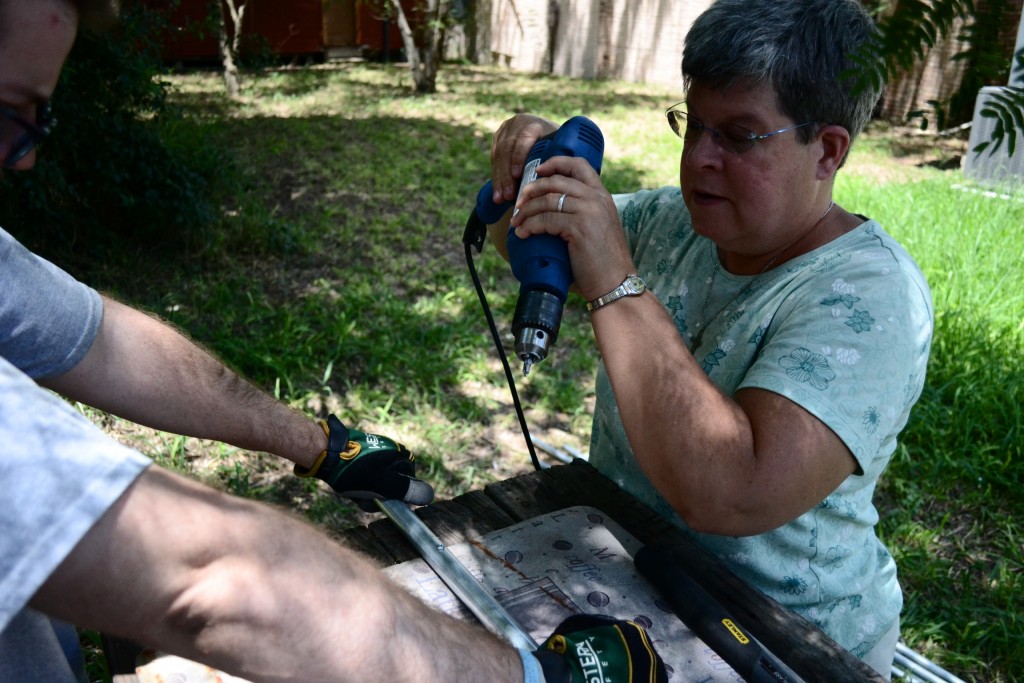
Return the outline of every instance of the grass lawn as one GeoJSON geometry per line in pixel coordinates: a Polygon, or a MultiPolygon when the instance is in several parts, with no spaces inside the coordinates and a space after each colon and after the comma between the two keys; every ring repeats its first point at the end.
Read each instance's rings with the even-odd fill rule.
{"type": "MultiPolygon", "coordinates": [[[[531,468],[501,369],[467,270],[461,236],[477,191],[489,175],[489,134],[511,113],[528,110],[559,121],[583,113],[600,125],[607,142],[603,179],[613,193],[677,183],[680,143],[668,129],[662,111],[682,97],[677,90],[644,85],[517,75],[486,68],[445,66],[436,96],[413,97],[403,68],[364,64],[344,64],[250,75],[241,100],[228,101],[216,74],[194,73],[170,77],[183,116],[166,125],[174,144],[205,144],[223,156],[225,176],[241,178],[224,197],[223,224],[199,247],[121,252],[80,272],[89,281],[174,322],[257,383],[307,412],[333,412],[350,424],[400,438],[418,454],[424,475],[446,498],[531,468]]],[[[881,534],[897,558],[906,595],[903,632],[908,644],[968,681],[1015,681],[1024,669],[1024,548],[1021,504],[1024,385],[1024,267],[1019,230],[1024,224],[1024,204],[963,191],[960,171],[945,169],[965,147],[875,128],[857,146],[837,185],[836,199],[847,209],[875,217],[911,251],[929,278],[937,308],[936,336],[927,386],[878,494],[881,534]]],[[[240,494],[297,509],[328,532],[366,521],[367,515],[340,503],[316,483],[293,478],[286,463],[266,455],[152,432],[97,413],[107,430],[168,465],[240,494]]],[[[586,315],[578,299],[567,307],[557,348],[519,387],[535,438],[587,451],[596,359],[586,315]]],[[[505,264],[488,244],[475,259],[497,322],[508,326],[517,290],[505,264]]]]}

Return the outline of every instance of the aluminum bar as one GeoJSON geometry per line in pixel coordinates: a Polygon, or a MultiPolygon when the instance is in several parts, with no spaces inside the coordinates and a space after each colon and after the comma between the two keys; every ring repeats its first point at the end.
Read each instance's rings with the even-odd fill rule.
{"type": "Polygon", "coordinates": [[[395,500],[376,500],[378,507],[405,535],[427,563],[448,587],[487,628],[507,641],[514,647],[531,651],[539,646],[526,630],[519,625],[496,599],[481,586],[472,575],[413,511],[405,503],[395,500]]]}
{"type": "Polygon", "coordinates": [[[917,677],[928,683],[964,683],[966,682],[935,663],[911,649],[903,643],[898,643],[895,654],[894,663],[901,666],[917,677]]]}

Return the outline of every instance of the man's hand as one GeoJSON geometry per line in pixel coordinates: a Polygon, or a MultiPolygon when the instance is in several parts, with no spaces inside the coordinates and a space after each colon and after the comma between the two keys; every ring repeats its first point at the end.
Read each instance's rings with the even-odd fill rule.
{"type": "Polygon", "coordinates": [[[616,620],[608,616],[580,614],[567,618],[534,654],[541,664],[546,683],[602,683],[606,681],[617,683],[667,683],[667,670],[644,629],[631,621],[616,620]]]}
{"type": "Polygon", "coordinates": [[[405,446],[387,437],[347,428],[339,419],[332,415],[320,423],[328,438],[328,445],[309,470],[296,464],[293,471],[299,477],[316,477],[324,481],[341,494],[353,500],[365,511],[377,511],[373,499],[393,499],[416,505],[424,505],[433,501],[433,490],[430,485],[414,477],[414,458],[405,446]]]}

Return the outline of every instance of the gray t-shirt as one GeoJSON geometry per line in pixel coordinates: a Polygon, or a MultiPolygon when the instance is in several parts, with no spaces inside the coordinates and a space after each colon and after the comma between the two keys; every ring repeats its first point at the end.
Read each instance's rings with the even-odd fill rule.
{"type": "MultiPolygon", "coordinates": [[[[728,395],[752,386],[784,395],[828,425],[847,445],[861,469],[815,507],[784,526],[764,534],[739,538],[690,532],[699,543],[725,561],[743,580],[814,622],[852,653],[862,657],[897,620],[903,602],[893,559],[873,531],[879,516],[872,502],[873,491],[896,446],[896,439],[923,387],[933,325],[931,294],[922,274],[910,255],[875,222],[870,220],[830,243],[758,276],[736,276],[722,268],[714,244],[694,232],[678,187],[615,197],[638,271],[675,321],[682,340],[692,352],[711,380],[728,395]]],[[[590,461],[605,474],[679,526],[687,527],[639,468],[625,434],[604,367],[599,370],[590,461]]]]}
{"type": "Polygon", "coordinates": [[[102,318],[102,304],[98,294],[25,249],[0,229],[0,266],[3,282],[0,298],[0,465],[0,609],[0,682],[13,681],[20,683],[73,681],[70,667],[52,657],[59,648],[54,630],[48,619],[26,607],[28,601],[88,531],[151,462],[142,455],[113,441],[63,399],[38,386],[30,377],[60,374],[74,366],[87,352],[102,318]]]}
{"type": "Polygon", "coordinates": [[[75,366],[87,352],[96,334],[102,319],[102,302],[97,292],[77,281],[58,267],[30,252],[5,231],[0,228],[0,356],[32,378],[38,378],[58,375],[75,366]]]}

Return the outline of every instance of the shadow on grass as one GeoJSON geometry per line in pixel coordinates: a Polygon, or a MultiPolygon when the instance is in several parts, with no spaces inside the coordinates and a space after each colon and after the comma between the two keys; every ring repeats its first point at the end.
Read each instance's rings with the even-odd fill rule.
{"type": "MultiPolygon", "coordinates": [[[[223,218],[228,241],[195,252],[163,242],[151,249],[136,245],[130,253],[114,254],[106,261],[83,264],[78,273],[85,281],[167,318],[257,384],[292,400],[331,393],[343,405],[357,393],[363,405],[388,405],[393,415],[413,415],[424,405],[443,420],[471,427],[488,424],[497,408],[492,395],[473,393],[476,385],[504,387],[504,378],[495,365],[496,352],[468,272],[461,236],[477,192],[489,175],[488,131],[434,120],[379,116],[351,119],[330,116],[238,118],[218,125],[215,135],[234,150],[236,165],[245,171],[245,198],[223,218]],[[272,237],[230,227],[255,206],[291,236],[287,250],[274,245],[272,237]]],[[[574,309],[566,312],[560,341],[550,360],[520,388],[525,403],[544,412],[572,414],[581,410],[592,384],[597,354],[574,354],[567,350],[592,344],[587,317],[574,309]]],[[[482,255],[474,255],[496,320],[506,334],[518,287],[489,243],[482,255]]],[[[638,186],[641,170],[620,165],[611,175],[621,187],[638,186]]]]}

